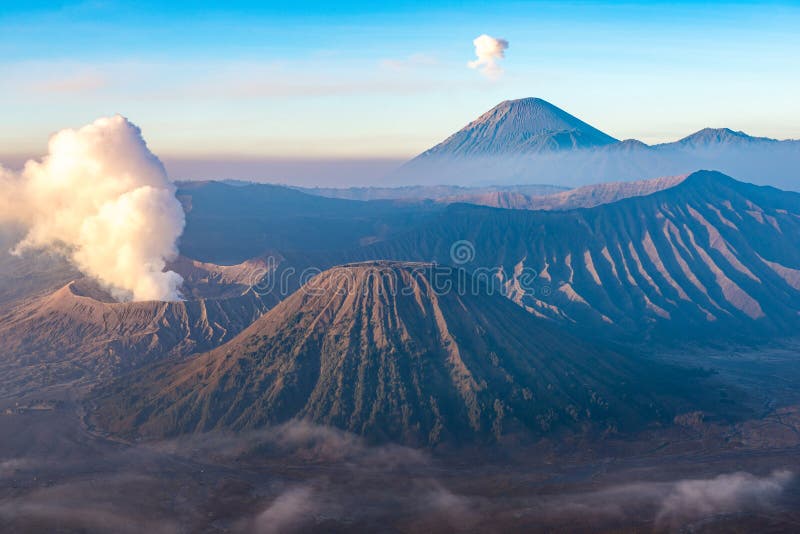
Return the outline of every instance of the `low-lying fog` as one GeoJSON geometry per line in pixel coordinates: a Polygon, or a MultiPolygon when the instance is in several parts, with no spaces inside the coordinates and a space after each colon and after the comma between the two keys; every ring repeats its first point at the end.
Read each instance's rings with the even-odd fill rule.
{"type": "Polygon", "coordinates": [[[677,454],[664,457],[640,455],[627,460],[609,460],[601,454],[558,455],[555,448],[504,449],[502,454],[485,455],[480,451],[438,451],[430,453],[392,445],[371,446],[352,434],[298,422],[243,435],[211,434],[148,443],[124,444],[87,433],[67,407],[20,410],[10,405],[0,420],[0,531],[50,530],[92,532],[263,532],[377,530],[406,532],[536,530],[604,531],[627,525],[643,531],[669,531],[696,524],[724,531],[730,520],[742,525],[765,518],[783,525],[799,520],[800,487],[792,469],[792,454],[783,449],[755,456],[745,452],[718,453],[713,455],[677,454]]]}

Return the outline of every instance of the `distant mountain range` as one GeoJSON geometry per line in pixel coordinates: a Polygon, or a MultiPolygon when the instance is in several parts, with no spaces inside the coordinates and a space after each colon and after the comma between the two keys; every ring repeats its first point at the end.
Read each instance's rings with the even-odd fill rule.
{"type": "MultiPolygon", "coordinates": [[[[763,137],[752,137],[741,131],[736,131],[726,128],[705,128],[676,142],[655,145],[656,148],[671,148],[680,147],[686,149],[701,149],[737,146],[744,148],[753,144],[772,144],[782,142],[777,140],[763,137]]],[[[788,141],[790,143],[797,141],[788,141]]]]}
{"type": "Polygon", "coordinates": [[[501,194],[533,196],[543,196],[563,192],[570,188],[560,186],[543,184],[532,184],[528,185],[476,186],[443,185],[387,187],[374,186],[370,187],[349,187],[341,188],[331,187],[295,188],[305,193],[323,197],[366,201],[379,200],[422,201],[427,200],[445,203],[451,203],[462,198],[476,198],[484,195],[501,194]]]}
{"type": "MultiPolygon", "coordinates": [[[[469,270],[502,268],[503,292],[535,314],[614,336],[653,334],[666,339],[675,331],[685,330],[700,339],[716,335],[776,334],[796,326],[800,304],[800,258],[797,237],[800,233],[800,194],[739,182],[718,172],[698,172],[690,175],[644,181],[601,184],[540,197],[484,194],[432,210],[427,204],[414,211],[414,204],[404,204],[399,218],[390,215],[395,204],[333,200],[292,192],[295,204],[312,206],[321,213],[335,213],[344,220],[357,221],[380,206],[384,210],[382,236],[366,242],[333,236],[330,242],[351,244],[334,249],[290,246],[301,239],[312,211],[302,207],[301,225],[265,209],[262,223],[245,208],[224,216],[207,207],[195,216],[222,222],[210,236],[189,231],[184,239],[188,249],[199,250],[213,238],[243,257],[259,255],[267,248],[278,250],[298,269],[310,266],[325,269],[342,263],[379,259],[452,263],[450,247],[457,241],[467,240],[474,249],[473,260],[461,266],[469,270]],[[523,274],[537,278],[529,288],[520,279],[523,274]],[[470,204],[526,209],[494,209],[470,204]],[[253,223],[252,230],[238,230],[253,223]],[[265,236],[256,241],[250,235],[265,236]]],[[[216,201],[228,204],[243,188],[214,188],[216,201]]],[[[321,228],[323,232],[364,232],[366,226],[349,223],[321,228]]]]}
{"type": "Polygon", "coordinates": [[[632,197],[648,195],[673,186],[684,180],[687,176],[674,176],[627,182],[610,182],[586,186],[559,192],[552,192],[545,195],[531,195],[520,191],[499,189],[483,193],[465,193],[444,198],[440,202],[453,203],[465,203],[500,208],[534,210],[566,210],[578,208],[587,208],[609,203],[632,197]]]}
{"type": "Polygon", "coordinates": [[[699,169],[712,168],[752,182],[794,189],[799,187],[796,169],[800,167],[800,141],[782,141],[752,136],[725,128],[702,130],[675,142],[649,146],[637,140],[619,141],[551,104],[536,97],[503,102],[445,140],[407,163],[391,179],[408,184],[450,183],[469,184],[550,183],[570,187],[608,181],[633,180],[659,176],[688,174],[699,169]]]}
{"type": "Polygon", "coordinates": [[[536,210],[562,210],[583,207],[590,207],[634,196],[643,196],[674,185],[684,179],[686,175],[625,182],[608,182],[580,187],[573,189],[550,185],[524,185],[471,187],[457,186],[412,186],[392,188],[380,187],[358,188],[297,188],[308,194],[330,198],[347,199],[368,201],[377,199],[407,202],[432,202],[443,204],[466,203],[500,208],[536,210]]]}

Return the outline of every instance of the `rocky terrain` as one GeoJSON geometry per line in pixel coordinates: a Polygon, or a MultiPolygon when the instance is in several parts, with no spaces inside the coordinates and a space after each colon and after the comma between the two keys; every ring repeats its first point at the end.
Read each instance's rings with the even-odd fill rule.
{"type": "Polygon", "coordinates": [[[85,278],[78,278],[52,293],[20,300],[0,313],[0,367],[4,376],[0,389],[2,393],[77,381],[91,384],[163,358],[184,356],[213,348],[232,338],[277,303],[277,295],[259,292],[252,287],[273,267],[260,259],[229,267],[206,264],[182,258],[171,266],[185,277],[184,289],[186,300],[174,302],[117,302],[95,283],[85,278]]]}
{"type": "Polygon", "coordinates": [[[578,341],[549,323],[536,318],[500,295],[493,295],[461,271],[439,270],[432,265],[377,262],[336,267],[318,276],[230,342],[209,353],[178,364],[169,363],[124,378],[99,391],[93,399],[98,427],[119,434],[161,436],[226,428],[238,431],[260,428],[297,418],[346,430],[375,440],[420,445],[495,439],[511,435],[546,435],[561,430],[606,433],[671,421],[677,411],[689,409],[693,398],[691,383],[700,378],[691,373],[644,362],[578,341]]]}

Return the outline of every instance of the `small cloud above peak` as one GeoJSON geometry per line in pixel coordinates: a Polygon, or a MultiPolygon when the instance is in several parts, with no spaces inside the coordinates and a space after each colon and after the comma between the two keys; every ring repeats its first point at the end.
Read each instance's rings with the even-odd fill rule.
{"type": "Polygon", "coordinates": [[[476,59],[467,63],[470,69],[478,69],[487,77],[491,79],[496,79],[504,72],[499,63],[505,56],[505,52],[509,47],[509,42],[504,39],[492,37],[484,33],[472,41],[475,48],[476,59]]]}

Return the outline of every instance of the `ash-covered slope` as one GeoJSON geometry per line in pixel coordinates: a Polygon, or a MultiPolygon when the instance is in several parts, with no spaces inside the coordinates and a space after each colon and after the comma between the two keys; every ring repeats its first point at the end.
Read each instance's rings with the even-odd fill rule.
{"type": "Polygon", "coordinates": [[[536,318],[461,272],[420,264],[373,262],[332,268],[317,277],[229,343],[209,353],[178,364],[168,363],[118,380],[95,394],[96,424],[115,433],[157,436],[225,428],[237,430],[257,428],[297,418],[344,429],[376,439],[430,445],[446,441],[490,440],[511,433],[540,435],[557,430],[622,430],[669,419],[686,405],[680,401],[693,386],[683,373],[582,344],[549,323],[536,318]],[[665,405],[656,399],[666,389],[673,401],[665,405]]]}
{"type": "Polygon", "coordinates": [[[787,335],[800,325],[800,194],[741,183],[716,172],[697,172],[676,185],[650,195],[631,198],[593,208],[559,212],[502,210],[463,205],[452,206],[436,222],[408,235],[358,251],[354,257],[452,262],[452,244],[466,240],[469,251],[464,268],[482,271],[500,269],[499,280],[508,296],[535,314],[584,327],[595,328],[595,332],[625,334],[660,333],[667,336],[696,337],[763,334],[787,335]]]}
{"type": "Polygon", "coordinates": [[[176,302],[117,302],[92,281],[82,278],[71,282],[53,293],[20,301],[0,314],[0,370],[3,374],[0,389],[8,391],[36,384],[49,385],[75,380],[97,381],[165,357],[178,357],[213,348],[231,339],[277,303],[278,296],[271,294],[259,294],[250,287],[275,266],[258,259],[236,266],[224,267],[182,259],[170,266],[184,276],[185,300],[176,302]]]}

